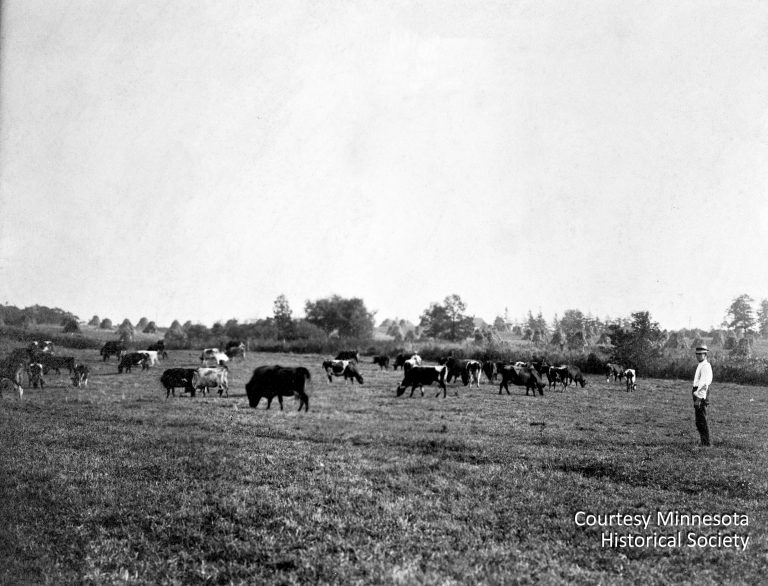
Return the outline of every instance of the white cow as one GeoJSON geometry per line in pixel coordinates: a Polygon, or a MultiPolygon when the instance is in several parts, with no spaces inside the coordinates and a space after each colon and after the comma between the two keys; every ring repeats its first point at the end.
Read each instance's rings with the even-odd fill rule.
{"type": "Polygon", "coordinates": [[[149,360],[149,365],[152,366],[156,365],[158,362],[158,351],[146,350],[137,350],[136,353],[143,354],[147,356],[149,360]]]}
{"type": "Polygon", "coordinates": [[[200,358],[201,362],[201,365],[206,365],[209,360],[213,360],[216,365],[218,365],[222,362],[229,362],[229,357],[226,353],[220,352],[218,348],[207,348],[203,350],[200,358]]]}
{"type": "Polygon", "coordinates": [[[192,379],[192,386],[197,390],[202,390],[203,394],[207,396],[208,388],[217,388],[220,396],[226,391],[228,398],[228,369],[225,365],[211,368],[205,367],[201,367],[195,370],[192,379]]]}

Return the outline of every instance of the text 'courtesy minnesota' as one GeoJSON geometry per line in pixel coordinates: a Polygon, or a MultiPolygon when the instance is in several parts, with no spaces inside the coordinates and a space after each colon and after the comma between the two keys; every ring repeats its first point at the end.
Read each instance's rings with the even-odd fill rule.
{"type": "Polygon", "coordinates": [[[730,549],[736,551],[746,551],[750,541],[748,515],[736,512],[706,514],[683,512],[673,510],[648,513],[626,513],[616,512],[605,514],[586,511],[577,511],[574,515],[574,522],[577,527],[586,530],[598,531],[601,546],[605,548],[701,548],[730,549]]]}

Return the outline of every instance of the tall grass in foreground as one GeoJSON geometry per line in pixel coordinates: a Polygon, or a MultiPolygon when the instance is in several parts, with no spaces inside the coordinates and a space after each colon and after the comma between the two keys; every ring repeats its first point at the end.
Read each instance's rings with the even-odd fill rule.
{"type": "MultiPolygon", "coordinates": [[[[587,387],[527,398],[520,389],[501,397],[496,386],[484,384],[478,389],[450,385],[448,399],[437,398],[429,387],[424,398],[393,397],[400,374],[362,364],[365,385],[326,384],[319,366],[322,355],[252,355],[246,364],[232,364],[230,398],[165,398],[158,382],[160,370],[119,376],[93,352],[81,355],[95,371],[88,390],[76,390],[55,379],[45,391],[28,390],[23,401],[0,398],[0,584],[376,583],[407,584],[532,583],[583,583],[685,584],[760,583],[768,571],[766,441],[763,430],[768,410],[766,390],[719,383],[713,390],[711,421],[716,447],[698,450],[688,383],[642,379],[632,395],[598,377],[590,377],[587,387]],[[722,549],[602,548],[599,529],[575,526],[575,512],[646,514],[676,509],[684,512],[749,514],[750,546],[743,552],[722,549]],[[285,412],[248,409],[243,387],[254,366],[267,363],[308,365],[313,377],[309,414],[298,414],[289,400],[285,412]]],[[[165,368],[193,363],[196,352],[174,353],[165,368]]]]}

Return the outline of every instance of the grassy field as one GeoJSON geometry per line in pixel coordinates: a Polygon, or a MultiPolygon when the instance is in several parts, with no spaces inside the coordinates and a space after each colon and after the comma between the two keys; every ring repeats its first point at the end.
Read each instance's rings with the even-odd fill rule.
{"type": "Polygon", "coordinates": [[[768,575],[766,441],[763,431],[768,411],[768,394],[765,388],[715,384],[710,415],[715,448],[698,449],[688,381],[640,380],[636,394],[592,376],[587,387],[530,397],[517,387],[509,397],[487,383],[474,390],[451,384],[447,398],[435,398],[436,388],[426,389],[425,397],[394,397],[400,374],[363,364],[364,386],[325,383],[318,356],[261,354],[232,365],[230,397],[166,397],[158,379],[164,367],[194,365],[197,352],[171,352],[171,359],[148,371],[118,375],[115,360],[101,363],[97,351],[72,352],[93,368],[88,389],[73,389],[65,376],[49,376],[46,390],[26,389],[23,402],[4,394],[0,406],[0,584],[380,583],[403,584],[543,583],[758,584],[768,575]],[[248,408],[244,387],[255,365],[307,365],[313,374],[309,413],[296,413],[297,403],[288,399],[285,411],[248,408]],[[656,512],[748,515],[747,527],[657,527],[656,512]],[[685,539],[680,547],[602,547],[602,533],[672,535],[680,528],[685,539]],[[602,515],[617,513],[653,515],[650,527],[578,527],[573,519],[578,511],[602,515]],[[700,535],[735,534],[750,538],[745,551],[724,547],[687,547],[685,537],[688,530],[700,535]]]}

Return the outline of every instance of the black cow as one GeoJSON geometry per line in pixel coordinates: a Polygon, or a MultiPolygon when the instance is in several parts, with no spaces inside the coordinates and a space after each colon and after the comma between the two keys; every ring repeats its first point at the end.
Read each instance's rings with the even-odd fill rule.
{"type": "Polygon", "coordinates": [[[149,360],[148,355],[136,352],[132,353],[128,353],[123,355],[118,366],[118,372],[122,373],[124,369],[127,372],[131,372],[132,367],[141,365],[143,371],[149,369],[149,360]]]}
{"type": "Polygon", "coordinates": [[[166,350],[164,340],[158,340],[157,342],[152,344],[148,346],[147,350],[152,351],[156,351],[159,357],[163,359],[168,359],[168,354],[166,350]]]}
{"type": "Polygon", "coordinates": [[[390,360],[389,356],[381,355],[373,356],[373,364],[380,366],[380,370],[386,370],[389,368],[390,360]]]}
{"type": "Polygon", "coordinates": [[[306,382],[310,380],[310,371],[304,367],[284,367],[276,365],[273,366],[261,366],[256,368],[251,379],[245,386],[250,407],[256,408],[262,396],[267,400],[267,408],[268,410],[274,397],[278,398],[281,410],[283,410],[283,396],[296,396],[300,399],[299,412],[304,406],[308,412],[309,398],[305,389],[306,382]]]}
{"type": "Polygon", "coordinates": [[[107,341],[103,347],[101,348],[100,353],[103,357],[103,361],[107,361],[111,355],[115,355],[119,361],[126,349],[122,341],[117,341],[107,341]]]}
{"type": "Polygon", "coordinates": [[[165,370],[161,376],[160,381],[167,391],[166,400],[172,393],[175,397],[175,388],[184,388],[182,392],[186,392],[195,397],[195,388],[193,384],[193,379],[198,369],[182,368],[172,368],[165,370]]]}
{"type": "Polygon", "coordinates": [[[22,377],[25,370],[25,365],[21,363],[13,364],[3,363],[0,367],[0,397],[2,397],[2,389],[11,390],[17,393],[18,399],[21,400],[23,396],[23,388],[21,387],[22,377]]]}
{"type": "Polygon", "coordinates": [[[351,360],[325,360],[322,365],[327,375],[329,383],[333,381],[333,376],[343,376],[345,383],[349,380],[355,381],[356,379],[359,384],[363,384],[364,380],[351,360]]]}
{"type": "MultiPolygon", "coordinates": [[[[412,386],[410,396],[411,398],[417,385],[420,389],[422,396],[424,396],[423,385],[430,385],[437,382],[441,389],[442,387],[444,399],[447,394],[447,388],[445,382],[448,369],[444,364],[440,366],[414,366],[405,372],[403,381],[398,386],[396,391],[397,397],[402,396],[408,386],[412,386]]],[[[436,397],[441,393],[438,389],[436,397]]]]}
{"type": "Polygon", "coordinates": [[[74,369],[72,380],[74,386],[76,387],[87,386],[88,382],[89,371],[89,367],[84,364],[77,364],[74,369]]]}
{"type": "Polygon", "coordinates": [[[606,382],[610,381],[611,376],[613,376],[614,383],[617,380],[622,381],[625,375],[625,370],[623,366],[616,364],[612,363],[608,363],[606,366],[606,382]]]}
{"type": "Polygon", "coordinates": [[[586,384],[586,380],[585,380],[581,371],[579,367],[571,365],[567,365],[567,378],[569,385],[575,382],[581,385],[582,388],[584,388],[586,384]]]}
{"type": "Polygon", "coordinates": [[[410,353],[406,354],[401,353],[396,356],[393,368],[395,371],[399,368],[403,368],[407,360],[411,359],[414,355],[414,353],[410,353]]]}
{"type": "Polygon", "coordinates": [[[474,381],[479,389],[479,378],[482,366],[478,360],[460,359],[452,357],[448,357],[439,359],[439,364],[445,364],[448,369],[447,378],[446,382],[450,383],[453,379],[461,378],[464,387],[474,381]]]}
{"type": "Polygon", "coordinates": [[[491,382],[495,381],[497,373],[496,365],[493,361],[487,360],[482,363],[482,369],[488,381],[491,382]]]}
{"type": "Polygon", "coordinates": [[[526,387],[526,397],[530,389],[534,397],[537,388],[541,396],[543,392],[544,385],[538,372],[534,368],[520,367],[510,365],[502,368],[500,372],[502,378],[498,393],[502,395],[502,389],[506,390],[507,394],[509,394],[508,382],[512,382],[514,385],[526,387]]]}
{"type": "Polygon", "coordinates": [[[38,353],[35,360],[42,365],[45,373],[52,369],[56,371],[56,374],[60,374],[60,368],[66,368],[71,375],[76,365],[74,357],[57,356],[46,353],[38,353]]]}
{"type": "Polygon", "coordinates": [[[335,358],[337,360],[351,360],[355,362],[355,363],[359,363],[360,359],[359,356],[359,352],[355,350],[343,350],[338,353],[335,358]]]}

